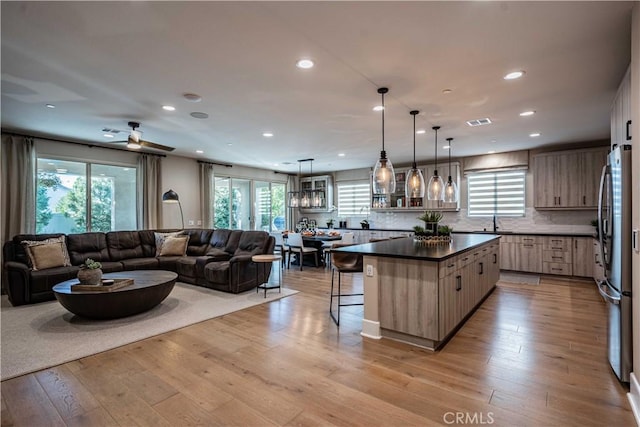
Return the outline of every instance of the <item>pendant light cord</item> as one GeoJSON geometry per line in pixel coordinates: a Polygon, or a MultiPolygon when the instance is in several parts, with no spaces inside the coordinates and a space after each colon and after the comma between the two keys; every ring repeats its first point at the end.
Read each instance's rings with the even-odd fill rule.
{"type": "Polygon", "coordinates": [[[438,175],[437,170],[438,166],[437,147],[437,137],[438,131],[440,128],[440,126],[435,126],[431,128],[435,131],[435,163],[434,176],[436,176],[438,175]]]}
{"type": "Polygon", "coordinates": [[[449,143],[449,150],[448,157],[449,169],[448,182],[450,183],[452,182],[451,171],[451,160],[452,142],[453,138],[447,138],[447,140],[449,143]]]}
{"type": "Polygon", "coordinates": [[[385,138],[384,140],[385,134],[385,112],[384,95],[384,91],[381,95],[382,99],[382,150],[384,153],[385,149],[385,138]]]}
{"type": "Polygon", "coordinates": [[[410,111],[410,113],[413,117],[413,159],[412,168],[415,169],[417,168],[416,159],[416,136],[415,138],[416,132],[416,115],[420,113],[419,112],[418,110],[414,110],[410,111]]]}

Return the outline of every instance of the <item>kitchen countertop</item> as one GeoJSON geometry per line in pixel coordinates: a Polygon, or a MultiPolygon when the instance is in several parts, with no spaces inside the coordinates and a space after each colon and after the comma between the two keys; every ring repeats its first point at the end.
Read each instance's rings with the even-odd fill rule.
{"type": "Polygon", "coordinates": [[[359,253],[363,255],[431,261],[441,261],[451,257],[483,245],[493,240],[497,240],[501,236],[490,234],[478,234],[470,233],[468,234],[457,234],[452,237],[452,241],[448,244],[429,245],[415,242],[409,237],[343,247],[333,249],[333,251],[342,252],[359,253]]]}
{"type": "MultiPolygon", "coordinates": [[[[452,234],[485,234],[508,235],[524,235],[547,236],[578,237],[591,237],[596,238],[595,233],[576,232],[530,231],[525,230],[511,231],[506,230],[504,231],[498,231],[494,233],[490,231],[466,230],[454,230],[452,234]]],[[[373,228],[364,230],[360,228],[333,228],[333,230],[340,231],[340,230],[351,231],[357,230],[370,231],[409,233],[413,233],[413,229],[381,229],[373,228]]],[[[317,229],[328,230],[328,228],[320,227],[317,229]]]]}

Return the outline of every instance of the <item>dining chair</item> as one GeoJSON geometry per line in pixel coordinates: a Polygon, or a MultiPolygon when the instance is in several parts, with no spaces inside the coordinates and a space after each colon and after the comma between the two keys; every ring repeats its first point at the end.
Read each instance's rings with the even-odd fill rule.
{"type": "Polygon", "coordinates": [[[290,252],[288,260],[287,267],[288,269],[290,266],[290,257],[292,253],[298,254],[299,262],[300,266],[300,270],[302,270],[304,258],[304,255],[313,254],[315,259],[315,266],[318,267],[319,266],[318,253],[318,249],[311,247],[305,247],[304,242],[300,233],[288,233],[287,244],[290,252]]]}
{"type": "Polygon", "coordinates": [[[282,265],[285,266],[287,257],[289,255],[290,251],[289,247],[284,243],[283,233],[280,231],[276,232],[272,232],[270,233],[275,239],[274,254],[280,254],[282,257],[282,265]]]}
{"type": "MultiPolygon", "coordinates": [[[[363,273],[363,255],[358,253],[350,253],[331,251],[332,265],[332,273],[330,297],[330,305],[329,312],[331,317],[338,327],[340,323],[340,307],[364,305],[364,302],[341,303],[341,298],[346,297],[363,296],[363,293],[351,293],[343,294],[341,290],[341,277],[343,273],[363,273]],[[335,272],[338,272],[338,284],[337,293],[334,293],[334,280],[335,272]],[[335,297],[337,300],[337,317],[333,310],[333,301],[335,297]]],[[[354,243],[348,244],[339,244],[334,244],[333,249],[352,245],[354,243]]]]}

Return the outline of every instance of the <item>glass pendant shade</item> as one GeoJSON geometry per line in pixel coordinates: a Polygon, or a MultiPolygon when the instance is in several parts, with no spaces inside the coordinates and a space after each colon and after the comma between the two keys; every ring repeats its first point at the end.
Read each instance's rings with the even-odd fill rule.
{"type": "Polygon", "coordinates": [[[417,169],[415,157],[415,134],[416,136],[415,127],[415,118],[419,111],[417,110],[413,110],[409,113],[413,116],[413,159],[412,168],[407,173],[405,183],[405,196],[408,198],[423,198],[425,191],[425,182],[423,174],[421,170],[417,169]]]}
{"type": "Polygon", "coordinates": [[[394,168],[390,160],[386,158],[386,154],[382,151],[380,159],[376,163],[373,173],[373,192],[376,194],[390,194],[395,192],[396,185],[394,168]]]}
{"type": "Polygon", "coordinates": [[[444,189],[445,185],[444,181],[441,176],[437,175],[437,170],[434,175],[431,177],[427,186],[427,199],[430,200],[442,201],[444,197],[444,189]]]}
{"type": "Polygon", "coordinates": [[[452,179],[450,175],[444,189],[444,202],[451,203],[456,203],[458,200],[458,188],[456,184],[452,179]]]}
{"type": "Polygon", "coordinates": [[[290,208],[295,208],[299,207],[299,192],[297,191],[290,191],[288,194],[288,203],[290,208]]]}
{"type": "Polygon", "coordinates": [[[376,163],[373,172],[373,193],[387,195],[394,193],[396,188],[395,173],[393,166],[390,160],[387,158],[384,146],[384,117],[385,113],[384,106],[384,94],[388,92],[388,88],[379,88],[377,93],[381,94],[382,100],[382,148],[379,159],[376,163]]]}
{"type": "Polygon", "coordinates": [[[307,208],[311,206],[311,200],[307,191],[303,191],[300,200],[300,207],[307,208]]]}
{"type": "Polygon", "coordinates": [[[416,168],[415,165],[407,173],[405,185],[405,196],[408,198],[423,198],[425,193],[425,182],[423,174],[421,170],[416,168]]]}

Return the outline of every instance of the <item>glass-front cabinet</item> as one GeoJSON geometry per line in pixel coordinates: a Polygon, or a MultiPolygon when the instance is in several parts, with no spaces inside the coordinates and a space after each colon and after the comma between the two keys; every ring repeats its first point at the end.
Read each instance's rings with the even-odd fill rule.
{"type": "Polygon", "coordinates": [[[306,177],[300,179],[301,200],[299,208],[300,212],[312,213],[325,212],[329,212],[333,204],[333,180],[331,176],[327,175],[320,176],[306,177]]]}
{"type": "MultiPolygon", "coordinates": [[[[427,200],[426,193],[424,198],[407,198],[405,195],[405,180],[408,169],[399,173],[396,168],[396,191],[391,195],[372,194],[371,209],[379,211],[426,210],[458,211],[460,208],[460,197],[456,203],[447,203],[440,201],[431,201],[427,200]]],[[[460,168],[458,162],[452,162],[451,167],[451,176],[460,189],[460,168]]],[[[423,171],[426,186],[435,170],[435,165],[417,166],[423,171]]],[[[438,164],[438,174],[446,182],[450,173],[448,164],[438,164]]]]}

